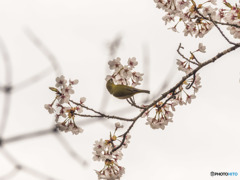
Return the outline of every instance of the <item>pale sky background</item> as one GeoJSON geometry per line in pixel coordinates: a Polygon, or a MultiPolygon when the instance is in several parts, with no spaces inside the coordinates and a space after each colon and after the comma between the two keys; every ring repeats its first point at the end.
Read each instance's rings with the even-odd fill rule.
{"type": "MultiPolygon", "coordinates": [[[[175,71],[178,67],[173,65],[178,57],[176,50],[181,41],[186,53],[198,49],[198,43],[201,42],[207,46],[207,54],[198,54],[198,59],[202,62],[214,56],[219,52],[230,47],[216,30],[212,30],[204,39],[197,39],[190,37],[185,37],[180,33],[174,33],[165,26],[162,20],[162,12],[155,7],[155,3],[151,0],[105,0],[99,1],[67,0],[0,0],[0,40],[4,43],[11,58],[12,70],[12,84],[15,85],[51,66],[49,61],[30,40],[26,33],[29,28],[46,46],[55,56],[66,78],[79,79],[80,83],[76,87],[75,101],[84,96],[88,99],[85,104],[98,110],[104,108],[105,112],[110,114],[120,109],[128,109],[128,111],[120,111],[116,114],[126,117],[133,117],[139,112],[130,107],[126,101],[116,99],[108,94],[105,88],[105,77],[109,73],[107,63],[111,58],[108,51],[107,44],[121,34],[122,42],[115,56],[121,58],[124,65],[129,57],[136,57],[139,63],[136,70],[145,73],[143,84],[138,87],[151,90],[150,97],[159,91],[167,77],[168,79],[168,89],[181,79],[183,73],[175,71]],[[143,61],[146,55],[149,59],[149,64],[143,61]],[[102,104],[103,94],[107,103],[102,104]]],[[[240,72],[239,49],[200,71],[202,86],[196,98],[189,106],[177,106],[174,113],[173,122],[168,125],[165,130],[154,130],[145,125],[146,119],[140,119],[135,125],[131,132],[132,137],[128,148],[123,150],[124,155],[119,164],[125,167],[126,171],[122,180],[138,179],[143,180],[148,179],[152,180],[197,179],[213,179],[210,175],[210,171],[221,172],[240,172],[240,143],[239,139],[240,115],[239,107],[240,93],[240,72]]],[[[104,163],[92,161],[92,148],[95,140],[107,138],[114,126],[115,120],[109,120],[105,123],[98,121],[89,124],[83,123],[83,119],[79,119],[78,122],[84,130],[84,134],[74,135],[62,133],[71,146],[88,165],[82,166],[72,159],[53,135],[48,135],[8,144],[4,146],[5,151],[0,150],[0,179],[14,168],[3,153],[7,150],[20,163],[57,179],[68,180],[97,179],[94,169],[100,170],[104,163]]],[[[54,124],[53,116],[48,114],[43,105],[51,102],[55,96],[47,88],[54,85],[56,75],[52,69],[52,73],[36,83],[13,93],[11,99],[11,105],[6,127],[2,136],[6,138],[21,134],[49,128],[54,124]]],[[[45,179],[35,177],[23,171],[19,171],[11,180],[26,180],[45,179]]],[[[0,60],[0,86],[5,84],[6,73],[1,55],[0,60]]],[[[2,115],[4,105],[2,101],[4,93],[0,92],[0,118],[2,115]]],[[[139,95],[134,98],[139,102],[146,95],[139,95]]],[[[231,177],[222,177],[221,179],[227,179],[231,177]]],[[[239,179],[239,176],[230,179],[239,179]]]]}

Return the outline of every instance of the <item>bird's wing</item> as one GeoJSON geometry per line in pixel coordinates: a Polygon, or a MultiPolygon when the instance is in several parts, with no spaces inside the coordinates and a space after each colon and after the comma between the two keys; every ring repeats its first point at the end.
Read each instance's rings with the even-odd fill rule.
{"type": "Polygon", "coordinates": [[[116,97],[126,99],[124,98],[128,98],[130,97],[136,93],[137,93],[137,90],[131,87],[126,86],[122,85],[116,85],[115,89],[114,87],[113,95],[116,97]]]}

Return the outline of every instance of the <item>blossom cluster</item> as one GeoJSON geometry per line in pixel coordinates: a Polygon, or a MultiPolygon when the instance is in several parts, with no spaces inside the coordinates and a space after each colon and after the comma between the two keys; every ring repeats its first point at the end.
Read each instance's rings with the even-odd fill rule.
{"type": "Polygon", "coordinates": [[[78,106],[72,107],[70,104],[70,97],[73,93],[74,95],[73,85],[76,85],[78,82],[78,80],[69,80],[68,82],[62,74],[61,76],[56,78],[56,83],[55,87],[50,87],[50,90],[54,91],[56,94],[55,98],[51,104],[45,104],[44,106],[47,111],[51,114],[56,113],[55,121],[57,122],[56,127],[61,131],[67,132],[71,132],[76,135],[83,132],[83,130],[81,127],[77,126],[74,119],[76,114],[81,114],[79,113],[83,112],[83,108],[80,106],[85,102],[86,98],[84,97],[80,98],[80,101],[78,106]],[[59,122],[60,117],[64,118],[64,122],[59,122]]]}
{"type": "MultiPolygon", "coordinates": [[[[172,122],[173,115],[172,111],[175,111],[175,106],[180,105],[186,105],[191,103],[192,99],[196,99],[196,94],[201,86],[201,78],[198,73],[193,75],[194,76],[184,81],[181,85],[176,88],[174,92],[170,92],[167,96],[165,100],[166,101],[161,101],[157,103],[151,108],[144,112],[145,113],[141,116],[143,117],[147,117],[147,121],[146,123],[148,126],[149,124],[152,129],[160,129],[164,130],[166,125],[167,126],[169,122],[172,122]],[[192,89],[191,93],[190,89],[192,89]],[[153,114],[153,116],[150,115],[153,114]]],[[[193,69],[191,66],[193,61],[190,60],[196,60],[197,64],[198,62],[193,54],[196,52],[200,52],[205,53],[205,51],[206,47],[201,43],[200,42],[198,49],[192,53],[191,54],[189,60],[182,61],[178,60],[177,61],[178,69],[186,74],[192,73],[193,69]]]]}
{"type": "Polygon", "coordinates": [[[190,35],[197,37],[202,37],[208,33],[212,28],[214,26],[213,21],[217,24],[219,22],[223,22],[228,24],[228,29],[232,35],[236,38],[240,38],[240,5],[238,4],[232,5],[225,0],[223,2],[228,9],[222,8],[218,8],[214,7],[216,4],[216,0],[208,0],[203,3],[198,4],[193,0],[154,0],[156,7],[165,11],[166,13],[162,18],[165,22],[165,24],[172,22],[176,22],[174,26],[170,28],[177,33],[177,27],[180,22],[183,22],[184,28],[183,32],[185,36],[190,35]]]}
{"type": "Polygon", "coordinates": [[[111,180],[119,179],[125,172],[125,168],[119,165],[118,164],[118,160],[121,160],[123,155],[122,152],[122,148],[127,148],[131,135],[127,134],[125,139],[120,140],[120,137],[115,136],[115,132],[120,128],[123,128],[123,125],[120,125],[120,123],[115,123],[115,131],[113,135],[110,132],[110,138],[107,140],[100,139],[99,141],[95,141],[94,147],[93,150],[93,160],[96,161],[103,161],[105,164],[103,169],[99,171],[96,171],[97,175],[98,175],[98,179],[109,179],[107,180],[113,179],[111,180]],[[117,147],[116,142],[118,142],[119,140],[120,142],[124,141],[122,146],[116,150],[112,151],[117,147]]]}
{"type": "Polygon", "coordinates": [[[234,38],[236,38],[240,39],[240,5],[238,4],[232,5],[229,3],[225,1],[224,0],[224,4],[229,8],[227,9],[219,9],[218,14],[218,20],[221,21],[225,22],[229,24],[237,25],[239,27],[229,25],[227,28],[230,32],[230,34],[232,34],[234,38]]]}
{"type": "Polygon", "coordinates": [[[140,82],[144,79],[142,78],[143,74],[138,72],[133,71],[133,70],[138,64],[138,63],[135,57],[129,58],[128,60],[128,64],[126,65],[122,65],[121,60],[118,56],[117,58],[112,60],[108,62],[110,70],[114,70],[114,73],[111,75],[107,75],[106,80],[107,81],[112,78],[115,84],[121,84],[130,86],[134,87],[138,85],[140,85],[140,82]]]}

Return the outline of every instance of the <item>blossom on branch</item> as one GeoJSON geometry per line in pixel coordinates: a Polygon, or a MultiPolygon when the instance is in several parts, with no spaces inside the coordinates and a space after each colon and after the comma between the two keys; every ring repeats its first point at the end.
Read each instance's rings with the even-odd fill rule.
{"type": "Polygon", "coordinates": [[[126,148],[130,141],[129,140],[131,136],[127,133],[123,139],[123,136],[118,136],[118,138],[115,134],[118,128],[122,128],[123,126],[119,123],[115,123],[115,130],[113,135],[112,136],[110,132],[110,138],[107,140],[100,139],[99,141],[95,141],[95,143],[93,149],[93,160],[96,161],[103,161],[104,163],[104,167],[103,169],[99,171],[95,170],[98,176],[98,179],[110,179],[114,180],[116,179],[120,179],[121,177],[125,172],[125,168],[118,165],[118,160],[121,160],[123,155],[122,152],[122,147],[126,148]],[[120,142],[120,144],[116,144],[116,142],[120,142]],[[120,148],[116,149],[115,148],[119,147],[120,148]]]}
{"type": "Polygon", "coordinates": [[[169,122],[172,122],[173,113],[170,111],[169,110],[169,106],[170,105],[166,104],[164,106],[162,102],[160,102],[154,107],[156,107],[155,111],[155,115],[152,119],[152,117],[148,117],[147,120],[146,124],[151,126],[152,129],[157,129],[162,128],[160,129],[164,130],[166,125],[168,125],[169,122]]]}
{"type": "MultiPolygon", "coordinates": [[[[143,118],[147,116],[147,120],[146,125],[151,125],[149,126],[153,129],[160,129],[164,130],[168,123],[173,121],[172,119],[173,115],[172,111],[175,111],[175,107],[178,105],[186,105],[191,103],[192,99],[196,99],[196,94],[201,86],[201,78],[198,73],[194,73],[194,74],[185,80],[180,84],[173,90],[169,92],[165,98],[160,101],[158,101],[155,105],[148,109],[147,110],[141,109],[141,113],[143,110],[144,112],[142,115],[143,118]]],[[[184,72],[187,76],[188,74],[193,72],[194,68],[191,67],[194,66],[198,66],[201,64],[197,59],[194,54],[194,53],[199,52],[205,52],[206,47],[201,43],[200,42],[198,49],[193,52],[190,52],[190,56],[191,57],[187,58],[182,54],[181,55],[180,49],[184,47],[180,45],[178,49],[178,53],[182,56],[184,60],[177,60],[178,70],[184,72]]]]}
{"type": "Polygon", "coordinates": [[[106,81],[107,81],[112,78],[115,84],[119,84],[126,85],[134,87],[141,84],[140,82],[144,79],[142,78],[143,74],[138,72],[133,71],[133,70],[138,64],[138,63],[135,57],[130,58],[128,59],[128,63],[127,65],[123,65],[121,64],[121,60],[118,56],[118,58],[112,60],[108,62],[110,70],[114,70],[114,73],[111,75],[107,75],[106,77],[106,81]]]}
{"type": "Polygon", "coordinates": [[[235,38],[240,38],[240,5],[236,3],[233,5],[225,0],[223,3],[228,9],[214,7],[212,6],[216,6],[216,0],[206,0],[205,2],[198,4],[193,0],[154,0],[157,8],[161,9],[167,13],[162,17],[163,21],[165,21],[165,25],[172,22],[177,22],[171,29],[177,33],[177,25],[183,21],[184,27],[183,32],[185,36],[189,35],[202,38],[204,36],[213,28],[214,24],[222,24],[223,21],[228,26],[227,28],[233,36],[235,38]]]}
{"type": "Polygon", "coordinates": [[[47,111],[51,114],[55,112],[55,110],[52,106],[51,104],[45,104],[44,106],[46,110],[49,110],[47,111]]]}
{"type": "MultiPolygon", "coordinates": [[[[77,105],[78,106],[72,107],[70,104],[70,98],[73,93],[74,95],[73,85],[76,85],[78,82],[78,80],[69,80],[69,84],[67,86],[67,81],[63,75],[60,75],[62,76],[56,78],[56,83],[55,87],[50,87],[50,90],[54,91],[56,94],[55,98],[51,104],[46,104],[44,105],[45,109],[47,109],[50,114],[56,112],[56,116],[55,120],[57,124],[56,125],[57,128],[61,131],[67,132],[71,132],[76,135],[83,132],[82,128],[76,125],[75,120],[75,115],[83,112],[83,108],[82,107],[77,105]],[[65,118],[63,122],[59,122],[59,120],[60,116],[61,117],[65,118]],[[56,102],[56,108],[53,108],[53,106],[56,102]]],[[[86,99],[87,98],[83,97],[80,100],[80,104],[84,103],[86,99]]]]}
{"type": "Polygon", "coordinates": [[[201,43],[199,43],[199,46],[198,51],[203,52],[201,53],[206,53],[206,52],[205,49],[206,51],[206,46],[205,46],[201,43]]]}

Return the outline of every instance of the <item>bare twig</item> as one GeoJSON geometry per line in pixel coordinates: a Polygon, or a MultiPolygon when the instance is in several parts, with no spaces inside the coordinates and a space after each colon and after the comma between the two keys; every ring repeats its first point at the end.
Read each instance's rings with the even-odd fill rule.
{"type": "Polygon", "coordinates": [[[52,67],[53,67],[56,74],[56,75],[60,75],[58,74],[61,73],[61,69],[56,57],[53,54],[37,37],[28,27],[26,30],[25,28],[25,32],[27,36],[33,43],[47,58],[51,63],[52,67]]]}
{"type": "Polygon", "coordinates": [[[145,107],[138,106],[135,102],[131,101],[128,99],[126,99],[127,101],[130,105],[135,107],[139,109],[145,109],[145,107]]]}
{"type": "Polygon", "coordinates": [[[70,155],[75,160],[80,164],[83,166],[87,166],[88,164],[86,160],[85,160],[81,157],[73,150],[69,144],[63,137],[60,133],[56,133],[56,135],[55,133],[56,137],[59,141],[63,147],[70,155]]]}
{"type": "Polygon", "coordinates": [[[190,52],[190,53],[194,59],[197,63],[198,65],[201,64],[197,59],[194,54],[195,53],[190,52]]]}
{"type": "Polygon", "coordinates": [[[5,44],[1,38],[0,39],[0,49],[3,59],[5,66],[5,74],[6,81],[5,79],[6,86],[2,89],[4,89],[4,97],[3,104],[4,104],[2,113],[1,117],[0,126],[0,137],[3,135],[4,131],[6,128],[7,124],[7,120],[9,113],[10,106],[11,100],[12,81],[12,68],[9,54],[5,45],[5,44]]]}
{"type": "Polygon", "coordinates": [[[111,57],[115,56],[116,53],[120,46],[122,42],[122,37],[123,36],[119,35],[115,37],[113,41],[111,41],[108,45],[109,52],[109,56],[111,57]]]}
{"type": "Polygon", "coordinates": [[[40,72],[36,74],[21,82],[16,84],[13,86],[13,90],[14,92],[28,87],[29,86],[33,85],[33,84],[38,82],[39,81],[53,72],[52,69],[53,68],[45,68],[47,69],[43,70],[40,72]]]}
{"type": "Polygon", "coordinates": [[[187,85],[186,88],[186,89],[190,89],[194,83],[195,81],[196,76],[197,75],[193,74],[193,78],[192,82],[187,85]]]}
{"type": "Polygon", "coordinates": [[[238,43],[234,43],[229,40],[219,27],[213,20],[211,17],[210,13],[209,16],[211,22],[212,22],[221,34],[229,44],[235,45],[238,43]]]}
{"type": "Polygon", "coordinates": [[[10,180],[8,179],[12,178],[18,174],[19,170],[18,168],[13,168],[11,171],[6,174],[2,176],[0,176],[0,180],[10,180]]]}
{"type": "Polygon", "coordinates": [[[181,43],[180,43],[177,50],[178,54],[184,59],[190,63],[194,64],[198,66],[199,64],[199,62],[197,63],[193,61],[192,61],[184,56],[180,51],[180,49],[184,49],[183,48],[181,45],[181,43]]]}
{"type": "Polygon", "coordinates": [[[101,115],[97,117],[100,117],[98,118],[102,117],[110,119],[116,119],[126,121],[134,121],[132,119],[120,117],[117,116],[107,115],[98,111],[93,109],[94,108],[90,108],[82,104],[74,102],[74,101],[71,100],[69,101],[76,105],[78,105],[90,111],[91,111],[96,114],[101,115]]]}
{"type": "Polygon", "coordinates": [[[11,137],[4,139],[2,139],[2,143],[3,145],[6,144],[11,143],[17,141],[23,140],[31,138],[35,138],[36,137],[50,134],[54,132],[58,132],[55,130],[55,126],[54,128],[44,130],[36,131],[29,133],[22,134],[11,137]]]}
{"type": "Polygon", "coordinates": [[[116,147],[111,151],[113,152],[117,150],[122,147],[122,146],[124,143],[127,135],[133,127],[136,122],[137,122],[137,119],[135,119],[124,134],[120,136],[123,136],[121,143],[116,147]]]}
{"type": "Polygon", "coordinates": [[[57,178],[54,178],[44,173],[39,171],[27,166],[21,166],[21,170],[22,170],[27,173],[40,179],[51,180],[57,180],[57,178]]]}

